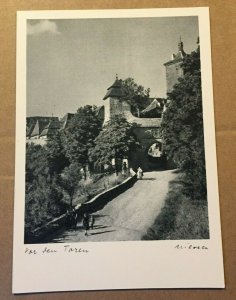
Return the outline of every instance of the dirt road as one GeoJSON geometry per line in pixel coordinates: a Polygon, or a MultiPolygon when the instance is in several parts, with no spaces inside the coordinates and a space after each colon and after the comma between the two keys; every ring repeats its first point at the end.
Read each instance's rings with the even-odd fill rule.
{"type": "Polygon", "coordinates": [[[168,186],[170,181],[175,179],[177,175],[171,170],[164,171],[146,172],[143,179],[134,184],[134,186],[122,194],[117,197],[109,203],[101,210],[93,214],[95,218],[94,229],[88,231],[88,236],[85,236],[82,224],[77,224],[77,229],[67,230],[62,233],[58,236],[54,238],[51,242],[61,242],[98,241],[128,241],[140,240],[148,228],[153,224],[155,219],[160,212],[164,204],[165,198],[168,192],[168,186]]]}

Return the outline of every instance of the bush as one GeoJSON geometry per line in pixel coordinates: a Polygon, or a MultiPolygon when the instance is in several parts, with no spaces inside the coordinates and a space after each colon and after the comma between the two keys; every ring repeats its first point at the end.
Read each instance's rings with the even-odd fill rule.
{"type": "Polygon", "coordinates": [[[63,212],[63,207],[60,202],[63,196],[55,182],[49,184],[45,178],[39,175],[38,181],[32,186],[27,185],[26,191],[25,210],[25,223],[26,231],[32,232],[36,228],[41,226],[47,222],[55,217],[59,216],[63,212]]]}

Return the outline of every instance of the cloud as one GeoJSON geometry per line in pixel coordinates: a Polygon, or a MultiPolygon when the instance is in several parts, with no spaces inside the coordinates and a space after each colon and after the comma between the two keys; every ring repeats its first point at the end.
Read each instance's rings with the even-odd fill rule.
{"type": "Polygon", "coordinates": [[[40,20],[40,21],[34,24],[27,23],[27,34],[30,35],[39,35],[45,33],[56,34],[60,34],[60,31],[59,33],[57,25],[55,22],[48,20],[40,20]]]}

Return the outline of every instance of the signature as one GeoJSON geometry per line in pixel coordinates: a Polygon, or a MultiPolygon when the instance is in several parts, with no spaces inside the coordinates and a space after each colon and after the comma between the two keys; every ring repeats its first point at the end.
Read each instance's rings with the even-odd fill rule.
{"type": "Polygon", "coordinates": [[[188,243],[189,244],[178,244],[173,248],[181,250],[187,249],[192,250],[208,250],[208,247],[204,245],[196,245],[188,243]]]}

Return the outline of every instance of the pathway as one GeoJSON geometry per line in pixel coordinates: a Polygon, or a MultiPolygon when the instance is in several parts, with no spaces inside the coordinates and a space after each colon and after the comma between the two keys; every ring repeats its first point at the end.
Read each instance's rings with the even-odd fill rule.
{"type": "Polygon", "coordinates": [[[78,224],[76,229],[67,230],[55,237],[51,242],[60,242],[67,243],[71,242],[100,241],[128,241],[140,240],[147,230],[154,222],[164,204],[165,198],[168,192],[168,186],[170,181],[174,180],[177,176],[173,170],[146,172],[142,180],[137,181],[134,186],[111,201],[101,210],[94,213],[95,221],[94,229],[88,231],[88,236],[84,236],[84,231],[81,223],[78,224]]]}

